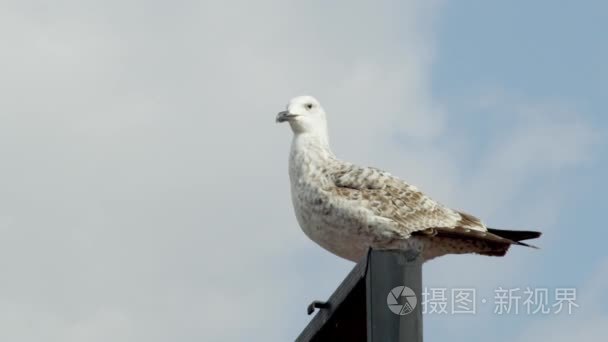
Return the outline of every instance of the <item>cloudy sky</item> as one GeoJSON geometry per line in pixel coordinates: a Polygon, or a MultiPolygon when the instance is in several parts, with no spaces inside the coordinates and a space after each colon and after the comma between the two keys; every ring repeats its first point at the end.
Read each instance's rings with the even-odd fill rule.
{"type": "Polygon", "coordinates": [[[429,263],[424,270],[426,287],[473,287],[489,296],[496,287],[576,287],[579,307],[573,315],[497,315],[487,306],[474,316],[428,315],[424,327],[427,340],[471,341],[485,336],[497,341],[573,340],[601,341],[608,332],[608,259],[605,222],[608,162],[606,151],[608,78],[607,5],[599,1],[534,2],[440,1],[136,1],[30,1],[0,0],[0,341],[292,341],[310,320],[304,309],[311,300],[326,298],[353,266],[308,241],[295,222],[288,192],[287,157],[291,136],[287,126],[274,124],[274,117],[294,95],[314,94],[328,111],[333,152],[344,159],[385,169],[415,184],[444,204],[479,215],[493,227],[541,229],[540,251],[514,248],[506,259],[456,255],[429,263]]]}

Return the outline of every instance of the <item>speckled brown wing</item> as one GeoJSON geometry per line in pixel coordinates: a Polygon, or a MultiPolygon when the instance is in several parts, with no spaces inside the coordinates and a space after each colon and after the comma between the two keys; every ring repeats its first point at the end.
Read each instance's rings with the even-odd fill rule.
{"type": "MultiPolygon", "coordinates": [[[[477,218],[469,214],[450,209],[436,202],[412,186],[386,172],[373,168],[363,168],[350,164],[346,164],[331,174],[335,187],[332,191],[344,198],[366,207],[377,215],[391,220],[397,223],[403,233],[427,238],[433,244],[443,245],[439,249],[448,250],[453,253],[471,252],[493,256],[501,256],[506,253],[510,245],[514,244],[537,248],[520,241],[539,237],[541,233],[533,231],[517,231],[489,229],[477,218]]],[[[428,250],[431,254],[438,251],[428,250]]]]}
{"type": "Polygon", "coordinates": [[[458,227],[463,229],[478,230],[487,230],[480,220],[470,215],[458,212],[448,208],[433,200],[421,192],[415,187],[397,178],[386,172],[373,168],[360,167],[350,164],[345,164],[332,173],[331,177],[335,186],[332,190],[335,194],[365,207],[377,215],[391,220],[397,223],[407,234],[428,229],[443,228],[449,229],[458,227]]]}

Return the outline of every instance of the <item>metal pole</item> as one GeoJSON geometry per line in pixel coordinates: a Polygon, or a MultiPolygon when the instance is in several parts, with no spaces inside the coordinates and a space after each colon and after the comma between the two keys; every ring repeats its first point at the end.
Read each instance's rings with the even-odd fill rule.
{"type": "Polygon", "coordinates": [[[405,251],[385,250],[372,250],[369,255],[368,262],[368,270],[366,276],[367,342],[383,342],[387,341],[404,342],[423,342],[422,320],[422,261],[419,254],[405,251]]]}

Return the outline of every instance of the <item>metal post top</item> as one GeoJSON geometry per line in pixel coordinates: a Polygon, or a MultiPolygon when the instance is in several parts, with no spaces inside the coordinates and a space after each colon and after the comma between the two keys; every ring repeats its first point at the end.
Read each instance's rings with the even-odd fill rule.
{"type": "Polygon", "coordinates": [[[308,309],[320,308],[318,312],[295,341],[325,341],[338,340],[361,341],[422,341],[422,316],[420,307],[411,295],[412,293],[421,300],[421,273],[422,261],[419,254],[411,251],[393,250],[370,250],[351,271],[326,302],[314,301],[308,309]],[[405,287],[410,290],[404,292],[405,287]]]}

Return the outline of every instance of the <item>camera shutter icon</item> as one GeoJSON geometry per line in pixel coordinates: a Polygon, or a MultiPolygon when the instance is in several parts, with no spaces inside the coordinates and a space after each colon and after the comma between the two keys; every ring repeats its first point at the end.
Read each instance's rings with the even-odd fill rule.
{"type": "Polygon", "coordinates": [[[387,299],[387,304],[389,309],[394,313],[398,315],[406,315],[412,312],[415,308],[417,304],[417,298],[413,290],[408,287],[404,286],[397,286],[391,290],[388,294],[387,299]]]}

